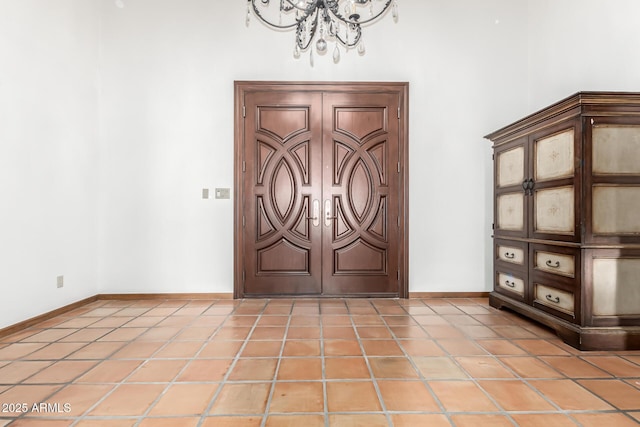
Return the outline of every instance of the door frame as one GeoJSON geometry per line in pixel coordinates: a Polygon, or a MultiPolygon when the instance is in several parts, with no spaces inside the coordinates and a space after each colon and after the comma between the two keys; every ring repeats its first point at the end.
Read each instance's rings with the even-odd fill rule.
{"type": "Polygon", "coordinates": [[[244,104],[245,94],[252,92],[278,91],[357,93],[395,93],[399,98],[399,130],[398,145],[400,162],[399,185],[399,232],[398,259],[399,273],[398,298],[408,298],[409,248],[409,178],[408,126],[409,122],[409,82],[288,82],[266,81],[234,81],[234,298],[244,298],[244,284],[243,227],[243,210],[242,201],[244,200],[243,171],[244,160],[243,156],[244,136],[244,104]]]}

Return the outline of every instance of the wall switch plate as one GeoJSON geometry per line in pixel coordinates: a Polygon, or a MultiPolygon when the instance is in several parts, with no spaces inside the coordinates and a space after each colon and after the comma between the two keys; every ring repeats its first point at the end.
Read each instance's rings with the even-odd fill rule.
{"type": "Polygon", "coordinates": [[[215,191],[215,198],[218,199],[230,199],[230,188],[216,188],[215,191]]]}
{"type": "Polygon", "coordinates": [[[64,285],[64,276],[57,276],[57,288],[62,288],[64,285]]]}
{"type": "Polygon", "coordinates": [[[205,188],[203,189],[202,190],[202,198],[205,199],[209,199],[209,189],[205,188]]]}

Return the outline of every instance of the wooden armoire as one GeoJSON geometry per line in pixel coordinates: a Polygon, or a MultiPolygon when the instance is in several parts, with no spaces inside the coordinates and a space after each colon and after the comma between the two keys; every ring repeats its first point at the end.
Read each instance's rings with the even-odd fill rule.
{"type": "Polygon", "coordinates": [[[497,308],[509,308],[553,328],[564,341],[580,350],[611,350],[640,349],[640,93],[580,92],[486,136],[494,145],[494,285],[489,304],[497,308]]]}

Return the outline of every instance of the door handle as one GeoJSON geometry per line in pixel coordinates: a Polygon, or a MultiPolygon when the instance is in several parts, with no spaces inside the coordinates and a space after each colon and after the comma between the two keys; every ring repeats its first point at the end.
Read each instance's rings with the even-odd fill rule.
{"type": "Polygon", "coordinates": [[[320,222],[319,211],[320,207],[319,206],[319,200],[315,199],[313,202],[313,212],[311,217],[306,217],[307,220],[312,220],[312,223],[314,227],[315,227],[319,226],[320,222]]]}
{"type": "Polygon", "coordinates": [[[338,218],[335,216],[331,216],[331,201],[330,199],[326,199],[324,209],[325,207],[325,216],[324,214],[325,222],[325,226],[329,227],[330,225],[331,227],[331,221],[338,218]]]}

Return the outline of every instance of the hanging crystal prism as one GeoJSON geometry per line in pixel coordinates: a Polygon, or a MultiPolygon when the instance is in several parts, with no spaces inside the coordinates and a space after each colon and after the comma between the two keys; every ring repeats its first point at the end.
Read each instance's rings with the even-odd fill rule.
{"type": "Polygon", "coordinates": [[[349,30],[349,26],[346,26],[345,33],[345,52],[348,53],[349,51],[349,36],[350,32],[349,30]]]}
{"type": "Polygon", "coordinates": [[[310,53],[310,66],[313,67],[314,67],[314,60],[313,49],[309,49],[310,53]]]}
{"type": "Polygon", "coordinates": [[[392,7],[392,16],[395,22],[396,21],[397,23],[398,19],[398,7],[397,0],[394,0],[394,3],[392,7]]]}
{"type": "Polygon", "coordinates": [[[321,38],[317,40],[316,45],[316,46],[318,53],[323,54],[327,49],[327,42],[322,38],[321,38]]]}
{"type": "Polygon", "coordinates": [[[245,23],[246,27],[249,27],[250,23],[250,17],[251,13],[250,6],[251,5],[247,4],[247,10],[245,23]]]}
{"type": "Polygon", "coordinates": [[[337,41],[335,47],[333,54],[333,60],[335,64],[339,63],[340,59],[340,52],[337,41]]]}
{"type": "Polygon", "coordinates": [[[364,43],[361,39],[358,45],[357,50],[357,51],[360,56],[364,55],[366,51],[364,44],[364,43]]]}
{"type": "Polygon", "coordinates": [[[327,43],[325,39],[324,40],[325,27],[323,22],[321,22],[320,25],[320,35],[316,43],[316,47],[319,54],[324,54],[327,50],[327,43]]]}
{"type": "Polygon", "coordinates": [[[293,55],[295,59],[299,59],[300,57],[300,50],[298,44],[296,44],[294,48],[294,50],[293,55]]]}

